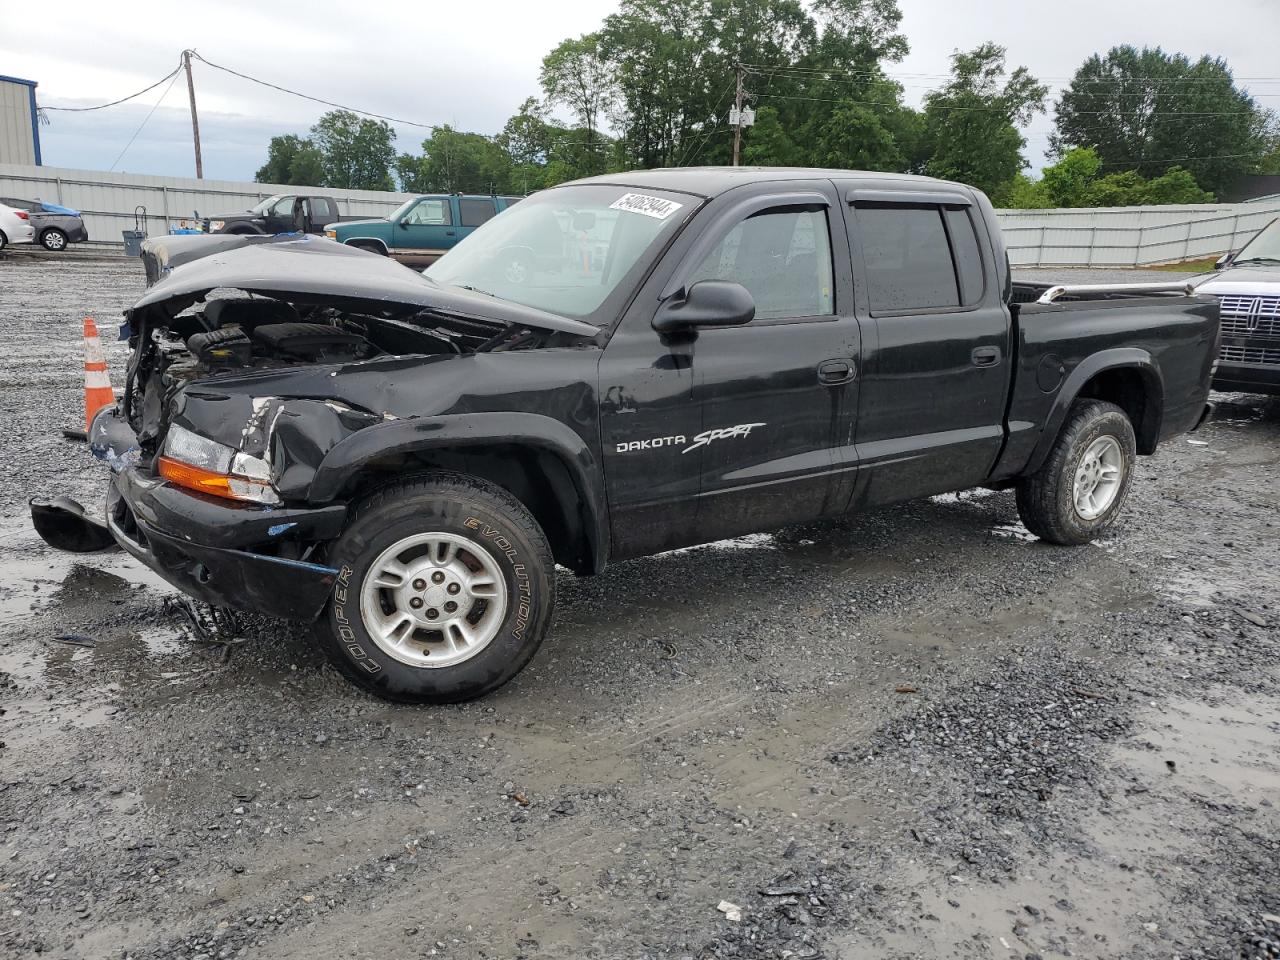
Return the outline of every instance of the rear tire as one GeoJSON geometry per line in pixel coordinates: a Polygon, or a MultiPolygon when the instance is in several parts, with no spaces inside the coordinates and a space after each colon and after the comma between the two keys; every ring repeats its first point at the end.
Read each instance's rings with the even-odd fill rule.
{"type": "Polygon", "coordinates": [[[0,251],[4,250],[8,243],[8,239],[4,232],[0,230],[0,251]]]}
{"type": "Polygon", "coordinates": [[[40,243],[47,250],[55,252],[59,252],[65,250],[68,244],[68,238],[65,232],[57,228],[50,228],[42,233],[40,237],[40,243]]]}
{"type": "Polygon", "coordinates": [[[1018,483],[1016,500],[1020,516],[1028,530],[1045,541],[1065,545],[1080,545],[1094,540],[1115,522],[1131,488],[1136,455],[1136,444],[1133,427],[1126,413],[1116,405],[1098,400],[1079,400],[1073,406],[1045,462],[1037,472],[1018,483]]]}
{"type": "Polygon", "coordinates": [[[352,520],[329,552],[328,562],[340,571],[334,593],[315,626],[317,638],[336,667],[351,681],[383,699],[412,703],[455,703],[486,695],[512,679],[533,658],[551,622],[555,600],[554,564],[544,533],[523,505],[503,489],[470,476],[440,472],[377,490],[357,507],[352,520]]]}

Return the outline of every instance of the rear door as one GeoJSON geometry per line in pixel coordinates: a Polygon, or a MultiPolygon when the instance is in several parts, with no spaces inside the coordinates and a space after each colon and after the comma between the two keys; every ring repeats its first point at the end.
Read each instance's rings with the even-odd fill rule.
{"type": "Polygon", "coordinates": [[[450,197],[421,197],[416,204],[404,213],[400,221],[391,226],[390,252],[423,255],[430,257],[439,257],[457,242],[458,234],[450,197]]]}
{"type": "Polygon", "coordinates": [[[996,284],[985,223],[970,194],[962,190],[890,191],[849,185],[845,205],[857,290],[857,312],[863,347],[857,442],[860,470],[852,506],[886,503],[979,484],[987,478],[1002,446],[1010,372],[1010,321],[996,284]]]}
{"type": "Polygon", "coordinates": [[[457,198],[460,215],[460,224],[457,236],[459,240],[496,215],[497,211],[495,198],[482,198],[460,197],[457,198]]]}

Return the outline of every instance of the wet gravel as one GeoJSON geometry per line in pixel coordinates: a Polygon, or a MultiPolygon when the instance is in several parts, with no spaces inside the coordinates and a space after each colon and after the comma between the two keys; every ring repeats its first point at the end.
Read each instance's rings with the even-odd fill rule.
{"type": "MultiPolygon", "coordinates": [[[[319,957],[1124,957],[1280,957],[1279,542],[1280,401],[1223,396],[1214,422],[1143,460],[1125,519],[1102,544],[1063,550],[1036,543],[1018,523],[1011,495],[974,491],[624,564],[590,580],[564,575],[555,631],[530,668],[507,689],[480,703],[428,710],[385,705],[349,687],[323,661],[303,628],[247,617],[235,647],[198,643],[165,603],[172,591],[124,558],[60,556],[38,542],[24,517],[26,496],[65,491],[93,503],[101,475],[84,451],[55,433],[78,418],[79,317],[91,310],[105,332],[142,285],[135,262],[0,261],[7,457],[19,482],[0,486],[7,505],[0,599],[8,624],[0,648],[0,956],[138,958],[319,957]]],[[[113,374],[122,370],[122,348],[107,344],[113,374]]]]}

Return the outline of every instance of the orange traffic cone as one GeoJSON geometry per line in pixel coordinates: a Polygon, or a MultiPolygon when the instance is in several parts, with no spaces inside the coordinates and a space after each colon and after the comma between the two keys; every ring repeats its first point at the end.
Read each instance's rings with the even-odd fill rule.
{"type": "Polygon", "coordinates": [[[85,351],[85,431],[87,436],[94,417],[103,407],[113,405],[115,400],[95,322],[91,317],[85,316],[83,326],[85,351]]]}

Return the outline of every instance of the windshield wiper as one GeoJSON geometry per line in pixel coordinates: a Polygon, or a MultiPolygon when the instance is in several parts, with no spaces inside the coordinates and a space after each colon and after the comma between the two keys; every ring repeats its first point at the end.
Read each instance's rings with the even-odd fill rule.
{"type": "Polygon", "coordinates": [[[462,289],[478,293],[495,298],[499,298],[495,293],[466,284],[453,284],[462,289]]]}
{"type": "Polygon", "coordinates": [[[1248,258],[1235,260],[1231,261],[1231,266],[1247,263],[1264,263],[1273,264],[1280,263],[1280,258],[1270,257],[1252,257],[1248,258]]]}

